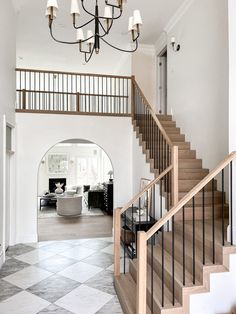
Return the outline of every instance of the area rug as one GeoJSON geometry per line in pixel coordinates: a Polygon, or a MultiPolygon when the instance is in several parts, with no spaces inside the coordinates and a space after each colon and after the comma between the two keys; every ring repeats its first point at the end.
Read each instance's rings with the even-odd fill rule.
{"type": "MultiPolygon", "coordinates": [[[[39,219],[48,218],[63,217],[58,215],[55,208],[48,207],[44,207],[43,210],[39,211],[38,212],[38,217],[39,219]]],[[[104,214],[102,210],[98,208],[93,208],[89,210],[87,207],[85,207],[82,209],[82,213],[77,217],[86,216],[104,216],[104,214]]]]}

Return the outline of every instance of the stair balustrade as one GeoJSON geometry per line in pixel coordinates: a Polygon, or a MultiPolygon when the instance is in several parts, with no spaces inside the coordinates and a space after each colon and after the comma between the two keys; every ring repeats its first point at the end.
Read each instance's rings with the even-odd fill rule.
{"type": "MultiPolygon", "coordinates": [[[[137,251],[136,260],[130,263],[130,271],[136,279],[136,306],[135,313],[140,314],[147,314],[147,307],[149,313],[158,313],[163,309],[167,310],[180,309],[183,304],[184,294],[184,289],[204,285],[203,273],[204,267],[218,267],[223,264],[226,250],[230,250],[234,244],[233,233],[233,193],[234,189],[233,174],[233,163],[236,159],[236,152],[233,152],[214,169],[176,204],[168,211],[160,211],[160,216],[156,223],[146,231],[144,230],[138,232],[137,251]],[[221,191],[221,206],[216,208],[216,179],[218,179],[218,187],[221,191]],[[209,183],[212,187],[211,192],[211,197],[205,195],[206,187],[209,183]]],[[[164,173],[155,180],[143,191],[138,196],[139,199],[145,194],[147,190],[153,190],[158,181],[159,183],[167,173],[164,173]]],[[[119,214],[125,211],[132,202],[121,210],[117,210],[116,219],[119,220],[119,214]]],[[[151,204],[148,205],[153,210],[157,205],[155,199],[151,198],[151,204]]],[[[163,185],[160,189],[165,193],[166,189],[163,185]]],[[[117,267],[115,276],[119,275],[119,271],[117,267]]],[[[116,240],[118,240],[118,232],[116,229],[116,240]]]]}
{"type": "Polygon", "coordinates": [[[75,114],[86,114],[124,116],[130,116],[131,112],[131,77],[127,76],[119,76],[79,73],[40,70],[20,69],[16,69],[16,111],[21,112],[75,114]]]}

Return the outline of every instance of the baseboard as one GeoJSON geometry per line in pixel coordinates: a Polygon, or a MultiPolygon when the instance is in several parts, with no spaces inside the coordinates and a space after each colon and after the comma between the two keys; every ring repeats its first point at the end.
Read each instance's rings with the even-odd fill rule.
{"type": "Polygon", "coordinates": [[[38,242],[38,235],[36,234],[32,234],[28,235],[18,235],[16,238],[16,243],[14,244],[22,243],[26,244],[27,243],[33,243],[38,242]]]}

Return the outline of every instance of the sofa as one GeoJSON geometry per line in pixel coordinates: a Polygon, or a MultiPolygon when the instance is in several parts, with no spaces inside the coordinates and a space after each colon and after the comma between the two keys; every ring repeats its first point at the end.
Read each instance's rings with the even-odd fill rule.
{"type": "Polygon", "coordinates": [[[72,196],[58,196],[57,199],[57,214],[61,216],[77,216],[81,214],[82,212],[82,196],[80,195],[76,195],[72,196]]]}

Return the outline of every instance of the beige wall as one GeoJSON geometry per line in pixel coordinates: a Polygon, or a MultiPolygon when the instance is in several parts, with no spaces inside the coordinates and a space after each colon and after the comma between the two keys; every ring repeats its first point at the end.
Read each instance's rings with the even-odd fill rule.
{"type": "Polygon", "coordinates": [[[156,98],[157,100],[156,92],[157,88],[156,87],[157,82],[156,81],[157,74],[156,67],[156,56],[155,52],[154,47],[150,46],[151,47],[144,47],[146,48],[140,47],[139,50],[135,53],[133,54],[132,59],[132,75],[134,75],[136,79],[136,80],[143,92],[150,104],[154,108],[156,108],[156,98]]]}

